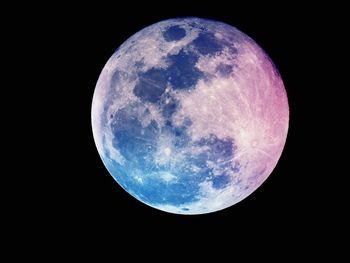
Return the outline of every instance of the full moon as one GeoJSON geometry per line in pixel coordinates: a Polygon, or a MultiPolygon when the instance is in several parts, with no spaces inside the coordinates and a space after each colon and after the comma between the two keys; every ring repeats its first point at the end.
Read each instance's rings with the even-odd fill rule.
{"type": "Polygon", "coordinates": [[[234,27],[218,21],[196,18],[177,18],[159,22],[143,29],[132,36],[119,47],[107,62],[100,75],[94,93],[92,107],[92,126],[95,143],[102,160],[109,172],[122,188],[138,200],[149,206],[171,213],[182,214],[201,214],[214,212],[231,206],[241,201],[253,192],[264,182],[274,169],[282,153],[288,131],[289,111],[287,96],[282,80],[272,61],[254,40],[234,27]]]}

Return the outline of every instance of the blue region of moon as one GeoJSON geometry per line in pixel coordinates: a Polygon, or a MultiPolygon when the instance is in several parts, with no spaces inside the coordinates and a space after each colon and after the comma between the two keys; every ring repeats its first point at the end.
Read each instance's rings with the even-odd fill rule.
{"type": "MultiPolygon", "coordinates": [[[[212,178],[214,188],[224,188],[230,181],[230,177],[224,174],[217,176],[213,176],[213,168],[207,168],[207,161],[217,163],[218,159],[229,160],[233,157],[233,140],[220,140],[214,134],[206,139],[202,139],[197,142],[193,143],[186,133],[186,129],[190,124],[190,120],[181,127],[177,127],[173,126],[170,119],[171,113],[175,111],[175,106],[171,107],[170,112],[164,106],[164,116],[166,120],[165,126],[161,130],[153,120],[148,126],[144,127],[138,119],[138,105],[130,105],[119,111],[113,118],[112,130],[115,137],[113,144],[128,161],[126,170],[137,170],[143,173],[159,173],[171,170],[172,175],[177,177],[177,183],[170,184],[165,181],[150,177],[146,179],[142,185],[132,180],[125,180],[125,176],[119,173],[114,174],[118,182],[123,182],[127,189],[132,189],[141,198],[145,201],[153,203],[165,203],[173,205],[178,205],[195,201],[198,196],[199,187],[198,183],[212,178]],[[154,160],[150,157],[154,156],[157,149],[155,143],[162,134],[171,134],[174,141],[172,142],[177,151],[188,148],[188,145],[209,147],[210,150],[196,155],[184,154],[185,164],[172,168],[166,163],[164,164],[154,165],[154,160]],[[195,165],[201,171],[188,177],[189,167],[195,165]]],[[[229,163],[224,163],[219,166],[223,169],[231,170],[237,173],[240,169],[233,170],[229,163]]],[[[112,164],[115,168],[115,163],[112,164]]]]}

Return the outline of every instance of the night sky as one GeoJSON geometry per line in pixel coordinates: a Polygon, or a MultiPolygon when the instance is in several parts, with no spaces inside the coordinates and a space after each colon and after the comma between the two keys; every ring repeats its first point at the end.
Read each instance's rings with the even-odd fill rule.
{"type": "Polygon", "coordinates": [[[10,193],[7,198],[14,203],[9,208],[19,226],[19,232],[28,233],[27,238],[36,234],[44,240],[52,240],[56,237],[64,237],[74,243],[102,240],[109,238],[124,240],[131,238],[127,245],[136,247],[149,243],[175,244],[174,238],[180,237],[184,242],[175,249],[169,249],[169,255],[191,249],[190,244],[196,243],[212,247],[215,252],[220,246],[223,250],[219,253],[234,253],[235,243],[247,246],[265,244],[268,236],[275,244],[293,238],[314,237],[301,229],[316,230],[313,225],[315,212],[319,206],[317,195],[313,193],[319,173],[313,170],[309,158],[315,146],[312,129],[316,115],[312,105],[315,89],[306,79],[312,73],[313,53],[312,42],[308,39],[315,31],[309,11],[300,7],[284,5],[269,7],[238,7],[219,4],[194,7],[185,4],[176,6],[169,3],[156,10],[156,5],[136,8],[137,3],[121,6],[93,6],[85,3],[84,7],[62,6],[42,7],[44,11],[39,12],[36,20],[29,18],[24,20],[20,27],[12,32],[24,32],[19,36],[27,45],[16,44],[17,55],[26,62],[21,80],[25,82],[22,86],[25,94],[35,97],[35,101],[23,109],[22,115],[36,116],[35,120],[21,125],[28,131],[17,136],[22,140],[28,141],[29,159],[24,163],[13,165],[25,167],[16,188],[24,195],[19,201],[10,193]],[[193,16],[218,20],[234,26],[255,40],[269,55],[281,74],[288,96],[290,112],[289,132],[283,153],[275,169],[263,185],[247,198],[232,207],[215,213],[193,216],[184,216],[166,213],[147,206],[133,198],[119,186],[105,168],[96,149],[91,129],[91,102],[98,77],[107,60],[126,39],[146,26],[165,19],[184,16],[193,16]]]}

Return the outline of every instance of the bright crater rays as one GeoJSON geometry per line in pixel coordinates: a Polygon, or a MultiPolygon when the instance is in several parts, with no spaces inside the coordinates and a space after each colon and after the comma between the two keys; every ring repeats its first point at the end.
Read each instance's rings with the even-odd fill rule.
{"type": "Polygon", "coordinates": [[[106,167],[115,180],[130,194],[145,204],[164,211],[181,214],[200,214],[214,212],[231,206],[242,200],[258,188],[274,169],[282,152],[288,131],[289,113],[287,97],[283,83],[277,70],[265,52],[249,37],[232,26],[216,21],[194,18],[181,18],[163,21],[143,29],[131,37],[116,50],[103,69],[96,86],[92,106],[92,125],[95,142],[99,153],[106,167]]]}

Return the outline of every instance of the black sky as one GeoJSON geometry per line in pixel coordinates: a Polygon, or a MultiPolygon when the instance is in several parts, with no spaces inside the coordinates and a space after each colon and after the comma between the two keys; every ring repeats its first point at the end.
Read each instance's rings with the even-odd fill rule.
{"type": "Polygon", "coordinates": [[[314,144],[312,138],[313,110],[309,102],[313,96],[308,78],[312,72],[313,54],[311,38],[316,34],[310,9],[283,4],[271,6],[241,6],[218,4],[185,5],[178,2],[178,6],[150,4],[140,7],[137,3],[120,6],[94,6],[87,3],[80,7],[66,6],[48,6],[34,19],[29,16],[20,29],[22,40],[27,40],[24,47],[18,44],[17,53],[25,59],[27,68],[22,77],[31,81],[37,102],[28,107],[28,114],[35,115],[37,120],[26,126],[32,139],[29,146],[31,158],[26,167],[33,175],[22,180],[34,186],[27,190],[24,183],[17,187],[25,192],[26,198],[17,203],[19,215],[27,218],[22,228],[34,235],[36,229],[48,240],[53,236],[64,236],[81,241],[95,235],[100,237],[121,239],[132,236],[141,243],[155,242],[169,242],[179,236],[185,237],[182,244],[219,242],[226,235],[232,243],[257,242],[262,244],[267,236],[277,243],[292,238],[310,237],[303,229],[314,230],[313,220],[319,206],[313,188],[317,175],[312,170],[308,156],[312,153],[314,144]],[[254,39],[268,54],[276,65],[283,79],[288,95],[290,110],[290,126],[286,145],[279,163],[266,182],[249,197],[232,207],[216,213],[198,216],[183,216],[170,214],[150,208],[136,200],[118,186],[105,168],[98,154],[93,140],[90,119],[92,97],[98,77],[107,60],[126,39],[146,26],[165,19],[185,16],[193,16],[218,20],[234,26],[254,39]]]}

